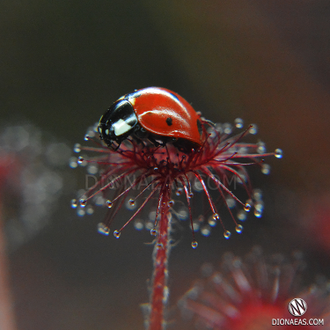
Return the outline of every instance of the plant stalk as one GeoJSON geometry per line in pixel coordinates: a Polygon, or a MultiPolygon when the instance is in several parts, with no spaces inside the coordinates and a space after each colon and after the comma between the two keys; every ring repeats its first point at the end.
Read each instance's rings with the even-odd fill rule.
{"type": "Polygon", "coordinates": [[[161,213],[159,224],[157,237],[153,253],[153,264],[154,268],[153,277],[150,309],[149,326],[148,330],[161,330],[165,329],[164,310],[168,299],[169,291],[167,286],[168,272],[168,261],[170,246],[169,238],[171,226],[171,214],[168,206],[169,196],[168,192],[164,192],[162,200],[161,213]]]}

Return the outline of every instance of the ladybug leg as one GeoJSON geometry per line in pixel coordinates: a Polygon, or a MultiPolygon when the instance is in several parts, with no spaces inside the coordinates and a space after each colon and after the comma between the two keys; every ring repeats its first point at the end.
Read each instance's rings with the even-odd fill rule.
{"type": "Polygon", "coordinates": [[[184,153],[189,154],[192,150],[196,150],[200,147],[192,142],[188,141],[184,139],[179,139],[181,138],[177,139],[173,142],[172,142],[175,147],[180,151],[184,153]]]}
{"type": "Polygon", "coordinates": [[[139,144],[143,146],[144,146],[144,144],[143,140],[144,140],[148,137],[149,133],[142,127],[138,124],[135,127],[134,131],[132,135],[132,138],[139,144]]]}
{"type": "Polygon", "coordinates": [[[143,139],[142,139],[139,137],[135,135],[134,136],[134,140],[143,147],[144,146],[145,146],[143,139]]]}
{"type": "Polygon", "coordinates": [[[149,134],[141,125],[137,124],[135,126],[134,133],[135,137],[142,140],[143,139],[147,138],[149,134]]]}
{"type": "Polygon", "coordinates": [[[156,140],[151,134],[150,135],[149,133],[148,139],[155,147],[164,146],[167,144],[163,142],[165,141],[156,140]]]}
{"type": "Polygon", "coordinates": [[[109,147],[111,150],[116,151],[118,150],[121,144],[121,142],[117,142],[117,140],[115,144],[115,141],[112,141],[111,145],[109,147]]]}
{"type": "Polygon", "coordinates": [[[134,137],[137,142],[143,144],[143,141],[148,140],[156,147],[161,146],[159,145],[164,146],[166,145],[166,141],[164,141],[157,136],[155,136],[147,131],[140,125],[136,125],[136,127],[134,133],[134,137]]]}

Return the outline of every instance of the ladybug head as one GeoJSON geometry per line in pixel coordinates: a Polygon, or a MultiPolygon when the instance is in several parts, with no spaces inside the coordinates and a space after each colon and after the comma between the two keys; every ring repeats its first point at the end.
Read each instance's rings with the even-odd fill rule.
{"type": "Polygon", "coordinates": [[[111,149],[117,149],[123,140],[125,140],[129,135],[133,133],[134,129],[138,122],[137,116],[134,111],[133,105],[126,99],[120,99],[114,103],[100,119],[98,128],[100,136],[111,149]],[[114,144],[115,141],[118,145],[114,144]]]}

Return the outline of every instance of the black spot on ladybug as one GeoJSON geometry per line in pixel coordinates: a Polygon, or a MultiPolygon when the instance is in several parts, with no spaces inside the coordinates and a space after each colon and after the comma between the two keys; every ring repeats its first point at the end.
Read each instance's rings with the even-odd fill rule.
{"type": "Polygon", "coordinates": [[[170,126],[172,125],[172,118],[170,117],[169,116],[166,120],[167,125],[170,126]]]}

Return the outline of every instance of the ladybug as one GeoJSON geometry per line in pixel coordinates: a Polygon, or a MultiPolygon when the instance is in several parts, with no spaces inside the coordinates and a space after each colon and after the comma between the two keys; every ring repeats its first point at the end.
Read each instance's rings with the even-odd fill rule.
{"type": "Polygon", "coordinates": [[[164,88],[154,87],[147,87],[149,88],[140,89],[123,96],[116,101],[112,105],[100,119],[98,128],[100,137],[111,149],[116,150],[125,139],[131,137],[140,142],[147,139],[157,146],[171,143],[180,150],[185,152],[200,147],[203,143],[202,139],[203,131],[200,116],[187,101],[176,93],[164,88]]]}

